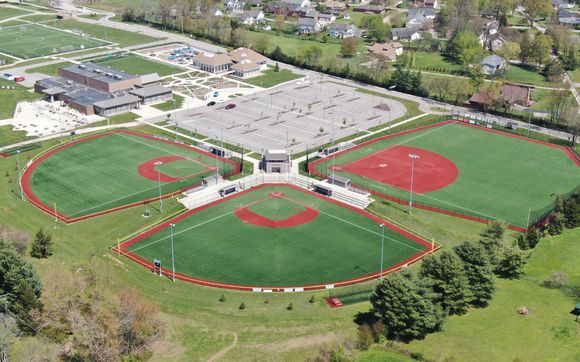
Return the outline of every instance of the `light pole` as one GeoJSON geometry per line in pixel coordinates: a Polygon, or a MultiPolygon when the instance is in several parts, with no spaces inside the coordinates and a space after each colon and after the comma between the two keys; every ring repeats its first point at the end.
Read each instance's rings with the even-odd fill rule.
{"type": "Polygon", "coordinates": [[[410,157],[412,161],[411,170],[410,190],[409,212],[410,215],[412,211],[413,196],[413,192],[414,172],[414,166],[415,160],[420,158],[421,157],[415,154],[409,154],[408,156],[410,157]]]}
{"type": "Polygon", "coordinates": [[[172,223],[170,224],[170,228],[171,238],[170,236],[171,242],[171,246],[172,264],[172,281],[175,281],[175,269],[174,250],[173,229],[175,226],[176,225],[172,223]]]}
{"type": "Polygon", "coordinates": [[[18,184],[20,191],[20,197],[22,201],[24,201],[22,188],[21,181],[21,172],[19,156],[21,152],[22,151],[18,150],[16,152],[17,156],[17,160],[18,176],[18,184]]]}
{"type": "Polygon", "coordinates": [[[381,232],[382,230],[381,239],[381,252],[380,271],[380,278],[382,281],[383,277],[383,272],[384,254],[384,250],[385,230],[385,226],[384,224],[380,224],[381,232]]]}
{"type": "Polygon", "coordinates": [[[163,164],[163,162],[161,161],[157,161],[153,164],[157,167],[158,179],[158,186],[159,194],[160,210],[161,214],[163,211],[163,203],[161,190],[160,173],[159,166],[163,164]]]}

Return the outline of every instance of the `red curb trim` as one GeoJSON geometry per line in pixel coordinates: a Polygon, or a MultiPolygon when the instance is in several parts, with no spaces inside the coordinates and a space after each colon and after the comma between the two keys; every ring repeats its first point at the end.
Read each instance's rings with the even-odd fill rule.
{"type": "MultiPolygon", "coordinates": [[[[120,251],[117,245],[112,249],[121,254],[147,268],[152,270],[152,261],[143,258],[126,249],[144,239],[153,235],[172,224],[176,223],[194,214],[228,200],[237,198],[245,194],[265,187],[276,186],[282,186],[290,188],[318,198],[358,213],[380,224],[383,224],[393,231],[425,247],[425,250],[421,251],[406,259],[388,268],[383,270],[382,275],[386,275],[395,271],[406,265],[409,265],[418,261],[426,255],[439,249],[439,245],[432,250],[432,244],[416,235],[365,211],[333,199],[328,198],[316,193],[311,192],[290,184],[263,184],[245,190],[228,197],[220,199],[205,205],[188,211],[139,234],[120,244],[120,251]]],[[[359,277],[333,283],[315,284],[300,286],[253,286],[225,283],[192,277],[181,273],[175,273],[176,279],[200,285],[211,287],[244,291],[252,291],[256,288],[270,290],[274,292],[284,292],[285,289],[297,288],[301,288],[305,291],[322,289],[326,289],[327,284],[336,287],[346,286],[378,278],[381,274],[380,271],[359,277]]],[[[172,277],[172,271],[163,267],[161,273],[168,277],[172,277]]]]}
{"type": "MultiPolygon", "coordinates": [[[[200,153],[223,162],[233,165],[233,171],[223,175],[226,177],[234,175],[240,172],[240,165],[235,161],[223,158],[217,156],[188,145],[134,131],[118,129],[78,139],[58,147],[47,152],[34,159],[30,165],[25,169],[22,175],[21,182],[22,188],[26,198],[34,205],[46,213],[54,217],[55,215],[54,209],[47,205],[34,194],[31,188],[30,179],[32,174],[38,165],[52,155],[74,145],[91,140],[117,133],[123,133],[154,140],[169,144],[176,145],[194,152],[200,153]]],[[[132,203],[77,217],[71,217],[57,210],[56,215],[58,219],[68,224],[107,214],[145,204],[151,202],[157,201],[160,197],[156,197],[132,203]]],[[[166,199],[182,192],[186,190],[200,185],[200,183],[188,186],[176,191],[162,195],[162,199],[166,199]]]]}
{"type": "MultiPolygon", "coordinates": [[[[578,156],[567,147],[508,133],[471,124],[465,121],[448,120],[445,121],[395,133],[366,141],[351,148],[338,152],[334,155],[338,156],[383,140],[432,128],[439,127],[453,123],[497,134],[544,145],[553,148],[561,150],[580,168],[580,157],[578,156]]],[[[481,217],[477,217],[441,208],[426,205],[413,201],[413,207],[425,210],[439,213],[455,217],[487,224],[491,219],[481,217]]],[[[409,201],[389,195],[370,189],[358,184],[352,184],[357,187],[366,190],[372,194],[396,203],[403,205],[409,205],[409,201]]],[[[548,214],[546,217],[527,227],[523,227],[511,224],[507,224],[509,229],[521,232],[525,232],[534,227],[545,225],[550,216],[548,214]]],[[[326,160],[326,157],[309,163],[308,168],[310,174],[323,178],[327,178],[327,175],[317,171],[316,166],[326,160]]]]}

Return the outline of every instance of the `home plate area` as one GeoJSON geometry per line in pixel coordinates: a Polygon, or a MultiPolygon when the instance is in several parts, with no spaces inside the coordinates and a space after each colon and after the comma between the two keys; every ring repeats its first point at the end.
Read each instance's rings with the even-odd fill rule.
{"type": "Polygon", "coordinates": [[[235,212],[236,216],[245,223],[261,227],[276,228],[283,228],[292,227],[309,223],[319,215],[319,211],[309,206],[288,198],[281,192],[272,192],[267,197],[256,201],[248,205],[238,208],[235,212]]]}

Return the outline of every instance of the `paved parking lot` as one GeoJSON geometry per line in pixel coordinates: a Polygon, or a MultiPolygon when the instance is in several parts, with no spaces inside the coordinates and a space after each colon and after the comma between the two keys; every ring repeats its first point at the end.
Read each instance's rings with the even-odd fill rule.
{"type": "Polygon", "coordinates": [[[334,139],[338,139],[380,124],[385,124],[406,114],[406,108],[399,102],[358,92],[356,88],[332,81],[312,82],[296,81],[280,87],[246,96],[235,98],[211,107],[193,109],[188,116],[179,121],[179,126],[215,138],[223,138],[225,142],[242,145],[247,148],[260,152],[265,149],[287,148],[295,152],[330,142],[334,133],[334,139]],[[236,104],[234,109],[226,109],[227,104],[236,104]]]}

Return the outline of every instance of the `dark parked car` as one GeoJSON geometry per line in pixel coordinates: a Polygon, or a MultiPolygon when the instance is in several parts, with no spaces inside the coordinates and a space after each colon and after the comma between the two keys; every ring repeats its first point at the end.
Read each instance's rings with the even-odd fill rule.
{"type": "Polygon", "coordinates": [[[234,104],[229,104],[227,105],[226,105],[225,109],[227,110],[235,108],[237,106],[234,104]]]}
{"type": "Polygon", "coordinates": [[[215,101],[211,101],[207,103],[207,106],[212,106],[216,105],[216,102],[215,101]]]}

